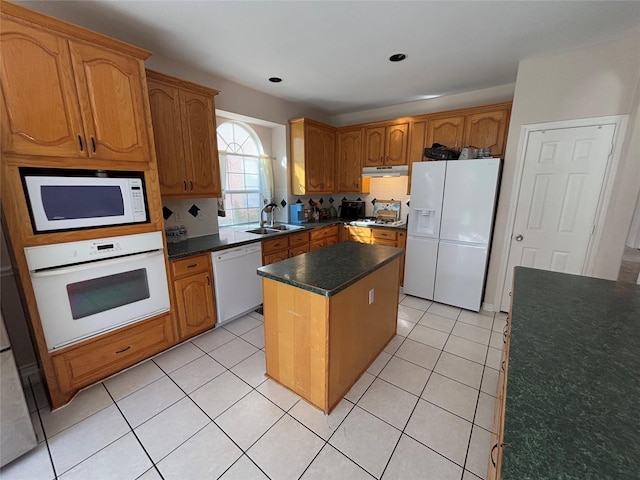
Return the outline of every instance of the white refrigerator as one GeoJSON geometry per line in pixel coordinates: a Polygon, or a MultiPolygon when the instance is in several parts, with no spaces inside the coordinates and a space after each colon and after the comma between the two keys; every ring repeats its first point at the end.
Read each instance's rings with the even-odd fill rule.
{"type": "Polygon", "coordinates": [[[479,312],[483,293],[494,217],[501,160],[496,158],[483,159],[419,162],[413,164],[412,172],[410,206],[407,239],[404,286],[404,293],[479,312]]]}

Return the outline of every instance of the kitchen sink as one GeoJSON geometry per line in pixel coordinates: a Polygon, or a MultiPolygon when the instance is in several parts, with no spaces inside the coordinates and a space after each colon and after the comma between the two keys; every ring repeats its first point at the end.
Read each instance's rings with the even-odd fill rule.
{"type": "Polygon", "coordinates": [[[258,234],[262,235],[269,234],[279,233],[282,229],[268,228],[257,228],[250,230],[246,230],[247,233],[258,234]]]}
{"type": "Polygon", "coordinates": [[[270,229],[275,229],[280,231],[291,230],[295,230],[303,228],[302,226],[293,225],[285,224],[279,224],[273,226],[267,227],[270,229]]]}

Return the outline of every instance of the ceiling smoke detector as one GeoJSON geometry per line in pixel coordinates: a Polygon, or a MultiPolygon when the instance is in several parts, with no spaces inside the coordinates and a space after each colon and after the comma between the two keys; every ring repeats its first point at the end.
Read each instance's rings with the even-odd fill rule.
{"type": "Polygon", "coordinates": [[[407,57],[407,55],[403,53],[398,53],[394,54],[389,57],[389,61],[394,62],[399,62],[405,60],[407,57]]]}

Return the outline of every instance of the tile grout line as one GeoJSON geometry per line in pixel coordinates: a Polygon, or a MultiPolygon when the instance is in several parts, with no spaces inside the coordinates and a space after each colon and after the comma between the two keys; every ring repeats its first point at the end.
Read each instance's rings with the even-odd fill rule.
{"type": "Polygon", "coordinates": [[[43,421],[41,416],[40,411],[34,390],[33,384],[30,377],[28,377],[29,385],[30,390],[33,398],[40,425],[41,426],[45,444],[47,449],[47,452],[52,469],[54,475],[54,479],[57,480],[58,476],[49,444],[49,440],[44,427],[43,421]]]}

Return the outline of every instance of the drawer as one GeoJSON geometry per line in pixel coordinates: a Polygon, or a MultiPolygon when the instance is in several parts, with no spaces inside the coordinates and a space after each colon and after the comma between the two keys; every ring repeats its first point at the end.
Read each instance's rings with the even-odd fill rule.
{"type": "Polygon", "coordinates": [[[292,247],[307,243],[308,244],[310,236],[309,235],[309,231],[305,231],[303,232],[295,233],[288,236],[289,242],[289,246],[292,247]]]}
{"type": "Polygon", "coordinates": [[[264,255],[285,249],[287,249],[289,245],[287,236],[280,236],[274,239],[266,240],[262,240],[262,251],[263,255],[264,255]]]}
{"type": "Polygon", "coordinates": [[[158,317],[142,321],[103,335],[99,337],[68,348],[61,352],[52,355],[53,365],[62,391],[70,391],[96,382],[172,346],[175,342],[171,314],[166,314],[158,317]]]}
{"type": "Polygon", "coordinates": [[[211,263],[210,254],[201,254],[203,255],[194,256],[178,260],[174,260],[170,262],[171,266],[171,271],[174,278],[177,278],[195,273],[206,272],[211,271],[211,263]]]}
{"type": "Polygon", "coordinates": [[[394,243],[397,239],[397,231],[393,230],[388,230],[379,228],[376,228],[372,229],[372,235],[374,239],[394,240],[394,243]]]}
{"type": "Polygon", "coordinates": [[[310,236],[311,241],[319,240],[322,239],[334,236],[337,238],[339,233],[338,225],[331,225],[331,226],[320,228],[316,228],[311,231],[310,236]]]}

